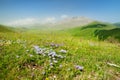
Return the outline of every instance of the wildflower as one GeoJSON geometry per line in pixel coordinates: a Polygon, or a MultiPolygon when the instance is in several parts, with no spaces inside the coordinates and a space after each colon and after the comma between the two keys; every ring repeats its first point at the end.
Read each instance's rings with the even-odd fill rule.
{"type": "Polygon", "coordinates": [[[58,58],[65,58],[61,55],[57,55],[58,58]]]}
{"type": "Polygon", "coordinates": [[[51,62],[50,65],[51,66],[54,64],[51,62]]]}
{"type": "Polygon", "coordinates": [[[49,56],[50,59],[53,57],[49,56]]]}
{"type": "Polygon", "coordinates": [[[55,57],[56,56],[56,52],[52,51],[54,52],[51,52],[47,55],[50,56],[55,57]]]}
{"type": "Polygon", "coordinates": [[[54,56],[52,59],[55,60],[54,56]]]}
{"type": "Polygon", "coordinates": [[[4,44],[9,45],[11,44],[11,41],[9,40],[4,44]]]}
{"type": "Polygon", "coordinates": [[[53,66],[50,66],[50,68],[53,68],[53,66]]]}
{"type": "Polygon", "coordinates": [[[59,44],[51,43],[50,45],[51,47],[55,47],[58,48],[59,46],[59,44]]]}
{"type": "Polygon", "coordinates": [[[53,78],[56,78],[56,75],[54,75],[53,78]]]}
{"type": "Polygon", "coordinates": [[[45,72],[42,72],[43,75],[45,75],[45,72]]]}
{"type": "Polygon", "coordinates": [[[58,52],[65,53],[67,53],[67,51],[62,49],[58,52]]]}
{"type": "Polygon", "coordinates": [[[44,79],[47,80],[49,80],[49,78],[44,79]]]}
{"type": "Polygon", "coordinates": [[[69,68],[66,70],[70,71],[72,69],[69,68]]]}
{"type": "Polygon", "coordinates": [[[34,48],[37,54],[42,54],[43,52],[44,51],[40,48],[38,47],[40,46],[34,46],[34,48]]]}
{"type": "Polygon", "coordinates": [[[76,65],[75,68],[81,71],[83,71],[84,67],[82,66],[76,65]]]}
{"type": "Polygon", "coordinates": [[[63,65],[59,65],[59,66],[61,69],[63,65]]]}
{"type": "Polygon", "coordinates": [[[26,50],[26,52],[29,52],[29,50],[26,50]]]}
{"type": "Polygon", "coordinates": [[[52,62],[56,63],[59,61],[55,60],[52,62]]]}
{"type": "Polygon", "coordinates": [[[31,54],[28,56],[33,57],[33,55],[31,54]]]}
{"type": "Polygon", "coordinates": [[[21,44],[21,40],[19,38],[16,42],[19,44],[20,42],[21,44]]]}
{"type": "Polygon", "coordinates": [[[50,64],[52,61],[53,60],[49,60],[50,64]]]}
{"type": "Polygon", "coordinates": [[[53,63],[51,61],[50,66],[50,68],[53,68],[53,63]]]}
{"type": "Polygon", "coordinates": [[[21,56],[16,55],[16,58],[19,58],[21,56]]]}

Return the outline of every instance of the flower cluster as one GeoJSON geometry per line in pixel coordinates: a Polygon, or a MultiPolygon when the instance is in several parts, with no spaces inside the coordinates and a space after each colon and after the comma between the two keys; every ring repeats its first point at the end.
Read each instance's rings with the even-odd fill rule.
{"type": "MultiPolygon", "coordinates": [[[[57,54],[57,52],[51,49],[43,48],[38,47],[40,46],[33,46],[36,53],[37,54],[38,54],[49,57],[50,67],[53,68],[53,65],[56,63],[58,63],[59,59],[64,59],[62,58],[66,57],[59,54],[57,54]]],[[[63,49],[58,52],[62,53],[67,53],[67,51],[63,49]]]]}

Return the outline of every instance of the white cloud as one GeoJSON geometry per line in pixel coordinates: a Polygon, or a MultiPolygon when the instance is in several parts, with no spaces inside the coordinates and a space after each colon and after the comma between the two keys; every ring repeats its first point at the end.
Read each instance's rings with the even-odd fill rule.
{"type": "Polygon", "coordinates": [[[6,23],[7,25],[14,26],[18,26],[29,25],[33,24],[37,22],[37,20],[33,18],[24,18],[26,19],[21,19],[13,21],[6,23]]]}
{"type": "Polygon", "coordinates": [[[42,24],[51,23],[55,23],[56,22],[56,18],[54,17],[46,17],[48,18],[38,19],[34,18],[30,18],[20,19],[9,22],[5,23],[6,25],[11,26],[30,26],[36,24],[42,24]]]}
{"type": "Polygon", "coordinates": [[[42,23],[44,24],[45,23],[55,23],[56,22],[56,18],[54,17],[48,17],[44,19],[43,19],[42,23]]]}
{"type": "Polygon", "coordinates": [[[68,18],[68,15],[61,15],[62,20],[63,19],[68,18]]]}

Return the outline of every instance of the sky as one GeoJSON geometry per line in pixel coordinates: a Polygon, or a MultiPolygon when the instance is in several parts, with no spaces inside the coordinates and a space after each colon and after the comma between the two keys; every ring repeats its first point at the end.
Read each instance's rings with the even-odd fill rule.
{"type": "Polygon", "coordinates": [[[28,22],[30,23],[38,21],[38,20],[43,23],[48,22],[54,22],[56,20],[68,17],[77,16],[84,16],[92,19],[97,20],[108,22],[120,22],[120,0],[0,0],[0,24],[5,23],[10,23],[12,22],[16,23],[23,22],[23,24],[26,24],[28,22]]]}

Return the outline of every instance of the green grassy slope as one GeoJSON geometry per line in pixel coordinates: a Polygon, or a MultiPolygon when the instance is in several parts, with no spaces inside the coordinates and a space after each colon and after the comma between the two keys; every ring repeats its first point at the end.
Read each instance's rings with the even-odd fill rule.
{"type": "MultiPolygon", "coordinates": [[[[120,67],[116,67],[115,65],[116,65],[120,66],[120,49],[119,44],[114,44],[105,42],[101,42],[97,41],[80,39],[79,37],[72,36],[67,33],[62,33],[58,31],[56,32],[47,32],[34,31],[30,30],[30,32],[12,33],[7,33],[1,32],[0,35],[2,37],[0,41],[0,79],[5,80],[33,80],[83,80],[116,80],[120,78],[120,67]],[[34,48],[35,45],[39,46],[40,48],[44,48],[48,50],[52,50],[56,52],[56,54],[64,56],[64,58],[60,59],[55,57],[55,59],[59,62],[55,63],[53,61],[53,67],[50,67],[51,63],[51,57],[36,54],[36,52],[34,48]],[[74,67],[77,65],[81,66],[85,68],[81,71],[74,67]],[[67,53],[62,53],[58,52],[62,49],[67,50],[67,53]]],[[[94,29],[93,27],[93,32],[98,28],[94,29]]],[[[89,29],[85,32],[88,33],[89,29]]],[[[73,29],[74,33],[76,32],[73,29]]],[[[92,31],[90,27],[91,33],[92,31]]],[[[91,34],[87,35],[87,37],[91,34]]],[[[78,32],[75,33],[79,33],[79,30],[78,32]]],[[[87,29],[82,29],[85,30],[87,29]]]]}
{"type": "Polygon", "coordinates": [[[118,28],[115,26],[111,24],[96,22],[94,22],[90,24],[82,27],[83,28],[80,27],[74,28],[67,31],[73,35],[73,36],[82,37],[88,39],[92,39],[105,40],[109,38],[112,38],[120,40],[120,28],[118,28]]]}
{"type": "Polygon", "coordinates": [[[116,27],[112,25],[108,24],[98,23],[95,22],[87,26],[85,26],[81,28],[79,27],[72,29],[61,31],[48,31],[34,30],[30,30],[28,29],[19,33],[7,32],[0,32],[0,79],[3,80],[115,80],[120,79],[120,45],[118,44],[111,43],[100,41],[95,40],[97,34],[97,36],[101,36],[109,33],[109,35],[114,36],[118,34],[119,34],[119,29],[116,29],[116,27]],[[44,49],[45,51],[43,52],[47,55],[37,54],[35,49],[34,46],[39,46],[39,47],[44,49]],[[64,57],[62,58],[55,57],[53,58],[49,56],[48,57],[48,53],[52,51],[51,50],[56,52],[57,55],[61,55],[64,57]],[[79,70],[75,65],[79,65],[83,67],[83,70],[79,70]],[[65,50],[68,52],[64,53],[61,53],[60,50],[65,50]],[[117,34],[113,34],[112,32],[114,32],[114,33],[118,32],[117,34]],[[54,62],[54,60],[56,61],[58,62],[54,62]],[[52,68],[51,66],[52,63],[52,68]]]}
{"type": "Polygon", "coordinates": [[[118,27],[120,27],[120,22],[116,22],[118,23],[116,23],[112,24],[118,27]]]}
{"type": "Polygon", "coordinates": [[[0,32],[13,32],[13,30],[9,27],[2,25],[0,25],[0,32]]]}

